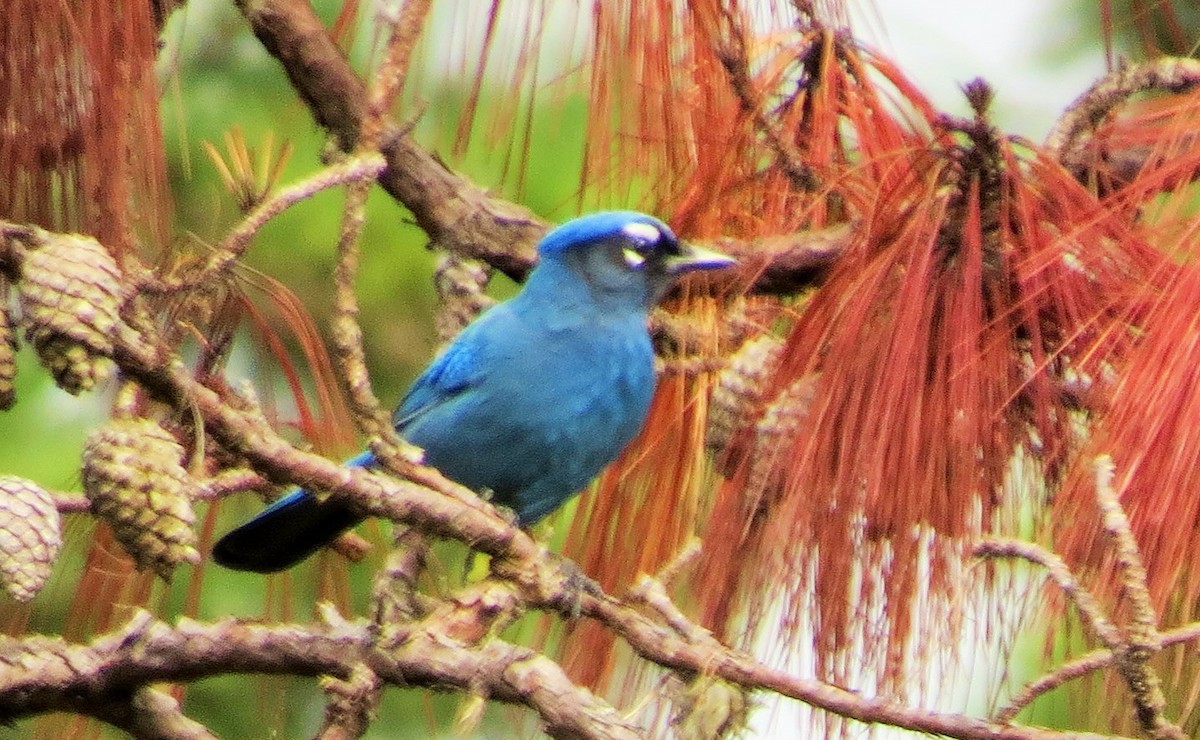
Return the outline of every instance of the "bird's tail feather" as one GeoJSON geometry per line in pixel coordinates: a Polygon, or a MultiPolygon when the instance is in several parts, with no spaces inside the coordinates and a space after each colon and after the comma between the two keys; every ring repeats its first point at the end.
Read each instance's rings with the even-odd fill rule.
{"type": "MultiPolygon", "coordinates": [[[[332,500],[321,501],[306,489],[295,489],[273,503],[253,518],[221,537],[213,546],[213,557],[216,563],[235,570],[269,573],[289,568],[335,540],[341,533],[362,521],[363,517],[344,503],[332,500]]],[[[347,461],[348,465],[367,466],[374,460],[369,452],[347,461]]]]}

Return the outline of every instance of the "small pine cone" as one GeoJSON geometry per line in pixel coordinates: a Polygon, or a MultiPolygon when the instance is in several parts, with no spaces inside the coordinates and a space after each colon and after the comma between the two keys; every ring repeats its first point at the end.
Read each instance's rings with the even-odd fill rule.
{"type": "Polygon", "coordinates": [[[749,715],[750,701],[746,689],[736,685],[708,675],[701,675],[685,685],[677,678],[672,678],[667,685],[667,692],[676,708],[671,724],[679,740],[706,740],[738,736],[744,732],[749,715]]]}
{"type": "Polygon", "coordinates": [[[112,365],[107,358],[112,352],[111,335],[119,320],[118,313],[121,301],[120,271],[111,255],[101,244],[86,235],[50,235],[40,247],[30,249],[25,256],[19,288],[26,337],[31,341],[41,361],[51,372],[60,386],[73,394],[89,389],[109,374],[112,365]]]}
{"type": "Polygon", "coordinates": [[[782,390],[767,406],[755,429],[755,449],[745,489],[747,512],[752,515],[759,511],[765,498],[774,493],[785,470],[788,452],[810,411],[814,397],[817,374],[808,374],[797,379],[782,390]]]}
{"type": "Polygon", "coordinates": [[[730,358],[729,364],[718,374],[709,405],[707,420],[706,446],[715,452],[724,450],[738,430],[750,422],[760,409],[765,385],[778,367],[782,352],[782,341],[773,335],[765,334],[745,342],[730,358]]]}
{"type": "Polygon", "coordinates": [[[49,576],[62,543],[60,516],[51,495],[34,482],[14,476],[0,476],[0,582],[14,599],[24,602],[33,598],[40,590],[49,576]]]}
{"type": "Polygon", "coordinates": [[[116,538],[134,558],[139,568],[152,568],[166,580],[181,562],[198,563],[200,558],[194,526],[195,519],[191,504],[196,484],[181,464],[183,449],[171,434],[156,422],[143,418],[116,418],[92,433],[85,445],[82,474],[84,487],[94,513],[112,526],[116,538]]]}
{"type": "MultiPolygon", "coordinates": [[[[15,404],[15,388],[17,337],[12,325],[6,301],[0,304],[0,410],[8,410],[15,404]]],[[[0,287],[0,302],[5,294],[0,287]]]]}

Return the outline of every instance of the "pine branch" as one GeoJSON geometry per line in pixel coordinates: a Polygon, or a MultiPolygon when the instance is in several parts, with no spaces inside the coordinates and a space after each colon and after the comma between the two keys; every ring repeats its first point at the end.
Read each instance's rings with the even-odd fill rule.
{"type": "Polygon", "coordinates": [[[1158,619],[1150,593],[1147,571],[1127,516],[1112,485],[1115,467],[1110,455],[1100,455],[1094,461],[1096,499],[1104,520],[1104,531],[1112,542],[1123,590],[1131,606],[1131,617],[1123,643],[1116,652],[1116,664],[1133,697],[1137,718],[1143,730],[1158,740],[1184,740],[1187,736],[1181,728],[1164,717],[1166,701],[1161,688],[1161,680],[1149,661],[1162,647],[1158,627],[1158,619]]]}
{"type": "MultiPolygon", "coordinates": [[[[1093,460],[1096,501],[1103,517],[1104,530],[1113,548],[1123,591],[1131,606],[1130,624],[1122,630],[1103,611],[1096,597],[1084,588],[1059,556],[1036,544],[1010,540],[990,539],[977,544],[975,554],[982,557],[1015,557],[1042,566],[1078,611],[1089,631],[1103,643],[1106,649],[1085,655],[1028,684],[995,715],[999,721],[1009,721],[1039,696],[1067,682],[1108,666],[1114,665],[1130,690],[1138,723],[1149,736],[1163,740],[1177,740],[1187,736],[1181,728],[1164,717],[1166,701],[1161,688],[1161,681],[1149,660],[1169,642],[1158,629],[1158,618],[1153,608],[1147,583],[1147,572],[1129,522],[1113,486],[1114,466],[1109,455],[1100,455],[1093,460]]],[[[1171,643],[1195,640],[1198,634],[1196,624],[1170,632],[1171,643]]]]}
{"type": "MultiPolygon", "coordinates": [[[[1165,91],[1179,95],[1194,90],[1200,83],[1200,62],[1187,58],[1165,57],[1139,64],[1122,64],[1095,83],[1068,106],[1047,135],[1045,146],[1049,153],[1059,161],[1080,181],[1087,182],[1092,178],[1096,154],[1091,150],[1097,130],[1119,107],[1127,103],[1136,95],[1150,91],[1165,91]]],[[[1114,181],[1110,185],[1120,186],[1133,182],[1156,157],[1153,147],[1136,145],[1103,153],[1114,181]]],[[[1190,149],[1195,141],[1195,134],[1184,134],[1186,142],[1190,149]]],[[[1200,176],[1200,169],[1189,174],[1192,180],[1200,176]]]]}
{"type": "Polygon", "coordinates": [[[368,730],[373,713],[378,705],[381,694],[380,678],[360,662],[352,668],[351,676],[345,680],[326,676],[322,678],[322,687],[328,697],[324,725],[318,735],[321,740],[344,740],[363,736],[368,730]]]}
{"type": "MultiPolygon", "coordinates": [[[[380,134],[381,148],[388,165],[378,180],[381,187],[411,211],[416,222],[436,244],[454,253],[484,261],[514,279],[521,280],[535,262],[535,246],[549,225],[523,206],[495,197],[448,167],[435,155],[420,147],[404,127],[388,122],[380,134]]],[[[367,88],[348,63],[307,1],[301,0],[243,0],[237,3],[260,42],[280,63],[317,122],[328,130],[343,151],[350,152],[356,148],[366,114],[367,88]]],[[[724,239],[713,245],[745,262],[737,269],[720,279],[766,293],[791,293],[819,282],[848,242],[848,229],[833,229],[812,235],[782,236],[764,243],[724,239]]]]}
{"type": "MultiPolygon", "coordinates": [[[[42,711],[69,711],[114,721],[127,729],[167,726],[167,715],[157,697],[153,703],[136,696],[146,684],[164,681],[187,681],[232,672],[334,677],[343,682],[361,680],[364,668],[393,686],[427,686],[444,690],[481,686],[493,700],[531,705],[541,713],[552,737],[631,738],[639,735],[614,709],[585,690],[574,687],[555,664],[529,650],[494,639],[476,648],[464,648],[436,633],[412,631],[405,641],[380,648],[368,623],[335,621],[317,625],[260,625],[232,619],[206,625],[185,619],[172,627],[142,611],[121,631],[100,637],[87,645],[76,645],[54,638],[5,639],[0,654],[0,718],[7,722],[42,711]],[[135,709],[146,711],[158,704],[153,716],[136,717],[135,709]]],[[[162,732],[138,735],[152,737],[209,737],[197,731],[175,735],[162,732]]]]}
{"type": "MultiPolygon", "coordinates": [[[[359,240],[366,218],[366,200],[375,174],[364,173],[362,177],[348,185],[337,249],[337,261],[334,268],[335,308],[332,333],[340,379],[359,428],[370,437],[382,441],[379,457],[386,463],[394,462],[397,470],[417,459],[410,447],[401,441],[393,428],[388,415],[371,388],[361,327],[357,321],[359,312],[355,280],[359,264],[359,240]]],[[[378,152],[389,123],[389,113],[402,87],[411,55],[429,9],[429,1],[407,2],[393,19],[383,60],[374,74],[369,88],[366,114],[355,150],[358,156],[373,156],[378,152]]]]}
{"type": "Polygon", "coordinates": [[[254,237],[268,221],[292,206],[323,190],[377,176],[384,168],[384,162],[376,155],[368,154],[359,158],[354,158],[332,165],[297,183],[282,189],[249,213],[212,253],[205,265],[186,274],[171,276],[165,279],[158,279],[145,272],[139,281],[139,288],[151,293],[167,293],[191,289],[211,283],[215,277],[231,269],[244,254],[254,237]]]}

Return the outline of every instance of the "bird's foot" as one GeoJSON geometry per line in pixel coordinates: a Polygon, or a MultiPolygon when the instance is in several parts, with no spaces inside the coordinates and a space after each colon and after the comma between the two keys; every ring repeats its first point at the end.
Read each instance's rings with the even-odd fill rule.
{"type": "Polygon", "coordinates": [[[517,527],[521,526],[519,518],[515,509],[510,508],[496,500],[494,491],[489,488],[481,488],[476,491],[477,495],[484,500],[492,504],[498,513],[510,526],[517,527]]]}

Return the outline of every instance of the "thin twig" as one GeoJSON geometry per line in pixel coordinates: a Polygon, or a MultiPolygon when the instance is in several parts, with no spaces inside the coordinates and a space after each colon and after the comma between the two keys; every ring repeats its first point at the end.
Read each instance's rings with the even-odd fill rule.
{"type": "Polygon", "coordinates": [[[1153,737],[1163,740],[1186,740],[1187,736],[1179,726],[1167,720],[1164,715],[1166,700],[1161,688],[1161,680],[1149,660],[1162,648],[1157,626],[1158,618],[1153,605],[1148,583],[1148,575],[1127,516],[1112,485],[1115,467],[1110,455],[1100,455],[1094,459],[1096,498],[1103,518],[1104,530],[1113,543],[1122,586],[1130,604],[1131,620],[1125,643],[1116,653],[1116,664],[1132,695],[1139,725],[1153,737]]]}
{"type": "Polygon", "coordinates": [[[376,573],[372,589],[373,621],[382,632],[387,626],[410,621],[427,614],[432,604],[418,592],[417,583],[420,574],[424,571],[430,546],[429,538],[417,529],[396,525],[393,547],[381,569],[376,573]]]}
{"type": "Polygon", "coordinates": [[[440,256],[434,272],[433,280],[438,299],[435,321],[439,344],[446,345],[483,311],[495,304],[495,300],[486,294],[486,289],[491,277],[492,269],[484,263],[448,251],[440,256]]]}
{"type": "Polygon", "coordinates": [[[148,293],[167,293],[196,288],[209,284],[219,275],[230,269],[245,252],[253,238],[267,222],[288,208],[328,188],[378,177],[385,167],[385,160],[377,153],[348,159],[328,167],[299,182],[281,189],[247,215],[211,253],[206,264],[199,268],[177,276],[160,279],[151,278],[148,272],[140,278],[138,287],[148,293]]]}
{"type": "Polygon", "coordinates": [[[1094,461],[1096,496],[1099,508],[1103,518],[1104,531],[1113,542],[1123,589],[1131,605],[1131,627],[1129,631],[1129,641],[1132,646],[1149,651],[1157,650],[1158,645],[1157,626],[1158,620],[1148,585],[1148,574],[1130,524],[1112,484],[1115,471],[1114,464],[1110,455],[1100,455],[1094,461]]]}
{"type": "Polygon", "coordinates": [[[380,699],[383,686],[378,676],[363,663],[357,663],[351,669],[350,675],[347,680],[325,675],[321,680],[321,686],[327,697],[323,726],[317,736],[321,740],[349,740],[363,736],[367,731],[380,699]]]}
{"type": "MultiPolygon", "coordinates": [[[[1200,60],[1167,57],[1138,64],[1123,64],[1099,80],[1069,105],[1052,128],[1045,141],[1045,149],[1078,177],[1082,177],[1092,166],[1087,153],[1089,143],[1102,122],[1118,107],[1136,95],[1151,90],[1163,90],[1175,93],[1183,93],[1200,85],[1200,60]]],[[[1126,164],[1125,169],[1134,173],[1138,168],[1126,164]]]]}
{"type": "Polygon", "coordinates": [[[216,740],[217,736],[201,724],[185,716],[176,700],[165,692],[148,687],[142,687],[126,698],[114,696],[108,701],[96,703],[94,716],[124,730],[135,738],[169,738],[173,740],[216,740]]]}
{"type": "MultiPolygon", "coordinates": [[[[1113,664],[1117,657],[1113,650],[1100,649],[1086,653],[1061,665],[1048,674],[1041,676],[1027,684],[1011,698],[1007,704],[995,713],[994,718],[997,722],[1005,723],[1010,722],[1027,706],[1040,696],[1053,690],[1066,683],[1113,664]]],[[[1186,626],[1170,630],[1160,634],[1160,643],[1163,648],[1188,642],[1200,642],[1200,623],[1194,623],[1186,626]]]]}
{"type": "MultiPolygon", "coordinates": [[[[334,358],[356,422],[365,435],[384,442],[379,451],[387,464],[391,450],[406,447],[396,434],[382,405],[372,390],[367,370],[362,328],[358,322],[359,307],[354,285],[359,265],[359,240],[365,220],[366,198],[374,179],[373,175],[350,183],[347,189],[334,272],[335,302],[333,329],[334,358]]],[[[373,77],[368,90],[368,105],[357,147],[359,155],[376,154],[389,122],[390,109],[403,84],[411,54],[429,9],[429,0],[407,1],[392,22],[384,58],[373,77]]],[[[415,453],[409,452],[397,461],[400,466],[416,460],[415,453]]]]}
{"type": "Polygon", "coordinates": [[[197,500],[209,500],[222,498],[233,494],[263,489],[271,485],[266,479],[255,471],[248,469],[230,469],[221,471],[215,475],[199,482],[197,489],[197,500]]]}
{"type": "MultiPolygon", "coordinates": [[[[388,165],[379,178],[380,186],[408,209],[419,227],[441,248],[485,262],[512,278],[522,280],[536,260],[536,245],[550,225],[522,206],[496,197],[450,168],[435,155],[421,147],[403,127],[392,124],[382,135],[382,150],[388,165]]],[[[292,0],[242,0],[238,4],[265,49],[278,59],[317,122],[331,131],[344,152],[354,151],[366,113],[367,90],[309,4],[292,0]]],[[[744,285],[748,290],[770,294],[793,293],[821,282],[847,245],[853,230],[848,225],[810,234],[803,233],[756,241],[722,240],[711,245],[740,259],[740,266],[713,279],[713,286],[744,285]]]]}
{"type": "Polygon", "coordinates": [[[1014,539],[1000,538],[986,538],[975,546],[974,554],[978,557],[1019,558],[1043,567],[1054,582],[1077,609],[1084,624],[1093,635],[1110,650],[1119,650],[1126,642],[1120,631],[1107,617],[1096,598],[1079,583],[1063,559],[1055,553],[1037,544],[1014,539]]]}
{"type": "Polygon", "coordinates": [[[737,97],[743,112],[750,116],[763,136],[768,147],[774,152],[778,165],[798,189],[811,191],[819,188],[819,182],[811,167],[806,164],[800,151],[784,134],[773,119],[767,117],[762,97],[750,75],[750,62],[746,47],[747,34],[734,10],[726,5],[721,12],[722,27],[713,34],[714,50],[726,73],[730,87],[737,97]]]}
{"type": "Polygon", "coordinates": [[[406,0],[390,25],[390,34],[383,60],[374,74],[369,87],[367,113],[360,136],[359,147],[371,151],[376,151],[382,142],[382,137],[387,129],[392,106],[403,87],[416,41],[424,27],[431,5],[431,0],[406,0]]]}
{"type": "Polygon", "coordinates": [[[360,430],[369,436],[385,439],[393,445],[401,444],[387,420],[386,413],[371,387],[367,370],[362,330],[358,320],[359,308],[354,284],[359,264],[358,239],[365,220],[365,200],[371,184],[367,181],[360,181],[348,186],[337,248],[337,259],[334,270],[334,312],[332,323],[333,358],[354,419],[360,430]]]}
{"type": "Polygon", "coordinates": [[[662,582],[656,578],[644,574],[630,590],[628,598],[633,601],[643,603],[661,617],[666,624],[691,643],[696,644],[705,644],[711,647],[720,648],[720,644],[711,632],[690,621],[671,600],[662,582]]]}

